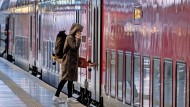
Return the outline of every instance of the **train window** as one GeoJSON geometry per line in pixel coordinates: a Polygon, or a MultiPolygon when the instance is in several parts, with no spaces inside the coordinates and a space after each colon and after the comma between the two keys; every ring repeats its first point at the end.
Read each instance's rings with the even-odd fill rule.
{"type": "Polygon", "coordinates": [[[53,51],[53,42],[49,41],[49,67],[51,72],[55,71],[53,69],[52,61],[50,57],[52,55],[53,51]]]}
{"type": "Polygon", "coordinates": [[[48,44],[47,55],[48,53],[47,60],[48,58],[47,62],[48,60],[47,64],[48,62],[47,66],[48,64],[48,69],[52,69],[50,67],[50,59],[49,57],[51,54],[50,55],[51,51],[51,46],[49,40],[47,44],[48,44]]]}
{"type": "Polygon", "coordinates": [[[126,103],[129,103],[130,105],[131,101],[131,94],[132,96],[131,91],[131,87],[132,81],[131,77],[132,69],[132,62],[131,53],[126,53],[126,70],[125,68],[126,72],[126,75],[125,73],[126,77],[125,80],[126,78],[125,88],[125,92],[126,96],[125,94],[125,99],[126,103]]]}
{"type": "MultiPolygon", "coordinates": [[[[50,44],[51,48],[49,49],[51,49],[50,54],[50,56],[54,53],[54,49],[55,45],[54,41],[51,41],[50,44]]],[[[50,64],[52,66],[50,66],[53,72],[55,72],[55,66],[52,64],[53,62],[50,57],[50,64]]]]}
{"type": "Polygon", "coordinates": [[[56,67],[55,65],[56,69],[55,67],[56,70],[57,75],[58,74],[60,70],[60,64],[56,62],[56,67]]]}
{"type": "Polygon", "coordinates": [[[142,79],[143,83],[142,81],[143,85],[143,107],[149,107],[149,99],[150,93],[149,95],[150,90],[149,86],[150,88],[150,58],[148,57],[143,57],[143,73],[142,74],[143,78],[142,76],[143,81],[142,79]]]}
{"type": "Polygon", "coordinates": [[[111,90],[111,96],[114,97],[115,97],[116,81],[115,77],[116,79],[116,63],[115,65],[116,55],[115,50],[112,50],[111,57],[111,69],[110,67],[111,71],[110,77],[111,81],[110,85],[111,89],[110,92],[111,90]]]}
{"type": "Polygon", "coordinates": [[[45,67],[48,68],[48,43],[49,42],[45,41],[45,67]]]}
{"type": "Polygon", "coordinates": [[[154,60],[153,58],[153,97],[152,102],[153,100],[153,107],[160,107],[160,59],[155,58],[154,60]]]}
{"type": "Polygon", "coordinates": [[[134,104],[135,106],[139,106],[140,102],[140,56],[139,55],[135,55],[134,58],[134,81],[133,92],[134,104]]]}
{"type": "Polygon", "coordinates": [[[86,43],[86,37],[87,36],[83,35],[81,40],[83,40],[81,41],[86,43]]]}
{"type": "Polygon", "coordinates": [[[43,64],[44,68],[48,66],[45,65],[47,65],[46,61],[47,63],[47,56],[46,58],[47,54],[47,42],[45,41],[43,41],[43,52],[42,50],[43,58],[43,64]]]}
{"type": "Polygon", "coordinates": [[[177,89],[176,87],[177,91],[176,93],[177,95],[177,106],[175,107],[185,107],[186,103],[185,105],[186,101],[185,103],[186,99],[186,64],[182,62],[177,62],[177,71],[176,69],[177,73],[177,89]]]}
{"type": "Polygon", "coordinates": [[[118,82],[117,86],[118,90],[118,98],[119,100],[123,100],[123,61],[124,63],[123,56],[123,51],[118,51],[118,62],[117,60],[118,64],[118,76],[117,74],[118,78],[118,82]]]}
{"type": "Polygon", "coordinates": [[[173,72],[172,67],[172,61],[170,60],[165,60],[164,63],[164,107],[172,107],[172,89],[173,91],[172,86],[172,70],[173,72]]]}
{"type": "Polygon", "coordinates": [[[105,83],[105,87],[106,93],[108,96],[109,92],[109,51],[106,51],[106,70],[105,83]]]}

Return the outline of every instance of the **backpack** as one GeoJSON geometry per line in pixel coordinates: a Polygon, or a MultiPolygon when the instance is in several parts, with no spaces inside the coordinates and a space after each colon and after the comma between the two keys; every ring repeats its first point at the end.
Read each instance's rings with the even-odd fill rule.
{"type": "Polygon", "coordinates": [[[57,35],[55,45],[55,56],[59,58],[62,58],[63,56],[63,49],[64,45],[67,35],[66,36],[65,31],[60,31],[57,35]]]}

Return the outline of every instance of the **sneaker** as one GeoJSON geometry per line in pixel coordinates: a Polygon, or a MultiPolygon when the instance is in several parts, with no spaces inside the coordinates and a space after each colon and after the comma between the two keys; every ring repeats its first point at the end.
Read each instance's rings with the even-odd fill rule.
{"type": "Polygon", "coordinates": [[[64,103],[66,102],[62,99],[56,96],[53,96],[52,102],[53,101],[55,103],[64,103]]]}
{"type": "Polygon", "coordinates": [[[78,103],[78,101],[74,98],[70,97],[72,98],[67,98],[67,103],[78,103]]]}

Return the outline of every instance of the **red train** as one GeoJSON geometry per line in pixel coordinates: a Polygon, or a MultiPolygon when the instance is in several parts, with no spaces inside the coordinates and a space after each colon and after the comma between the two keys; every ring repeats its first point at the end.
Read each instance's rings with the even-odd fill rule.
{"type": "MultiPolygon", "coordinates": [[[[56,34],[61,30],[66,30],[67,34],[72,23],[80,23],[85,27],[83,32],[82,43],[80,49],[80,55],[97,64],[96,68],[79,68],[79,79],[74,85],[74,90],[81,98],[81,102],[88,106],[122,107],[126,106],[145,107],[190,107],[189,99],[190,91],[190,59],[189,55],[190,51],[189,44],[190,46],[190,21],[189,16],[190,4],[190,0],[55,0],[16,0],[1,0],[0,32],[10,32],[5,35],[1,33],[1,38],[5,38],[7,42],[0,41],[1,53],[6,49],[2,56],[13,62],[17,65],[30,72],[52,86],[57,87],[59,80],[59,64],[52,65],[51,55],[54,50],[56,34]],[[10,2],[7,7],[4,5],[8,2],[10,2]]],[[[64,88],[64,92],[68,91],[64,88]]]]}

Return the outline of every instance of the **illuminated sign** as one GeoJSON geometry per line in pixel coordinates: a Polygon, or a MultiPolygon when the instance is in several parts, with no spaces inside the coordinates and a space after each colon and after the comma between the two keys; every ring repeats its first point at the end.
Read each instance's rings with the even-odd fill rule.
{"type": "Polygon", "coordinates": [[[137,5],[139,6],[134,6],[134,24],[141,24],[143,16],[142,7],[141,5],[137,5]]]}
{"type": "Polygon", "coordinates": [[[140,19],[141,19],[142,15],[142,13],[141,9],[137,8],[134,10],[134,18],[135,20],[140,19]]]}

